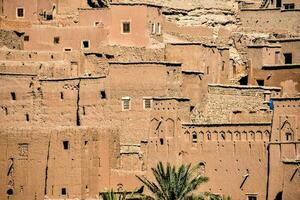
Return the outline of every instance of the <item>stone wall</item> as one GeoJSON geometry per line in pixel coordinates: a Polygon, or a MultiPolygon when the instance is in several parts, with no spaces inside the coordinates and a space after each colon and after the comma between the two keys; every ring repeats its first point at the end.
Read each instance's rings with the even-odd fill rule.
{"type": "Polygon", "coordinates": [[[267,104],[268,100],[268,96],[278,96],[281,88],[272,88],[256,86],[238,86],[226,85],[208,84],[208,95],[205,103],[201,102],[198,103],[192,114],[192,121],[199,123],[214,123],[245,122],[270,122],[271,118],[271,112],[267,104]],[[265,92],[270,92],[270,94],[266,94],[265,92]],[[244,117],[241,116],[244,114],[244,117]]]}
{"type": "Polygon", "coordinates": [[[7,47],[5,48],[12,49],[16,49],[20,50],[24,48],[23,41],[23,34],[17,32],[4,30],[1,29],[0,32],[0,48],[7,47]]]}

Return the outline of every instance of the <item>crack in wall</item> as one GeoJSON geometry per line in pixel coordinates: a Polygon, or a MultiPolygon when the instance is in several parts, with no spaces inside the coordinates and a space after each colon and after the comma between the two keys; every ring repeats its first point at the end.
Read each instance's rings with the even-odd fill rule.
{"type": "Polygon", "coordinates": [[[48,143],[47,158],[45,172],[45,183],[44,190],[44,194],[47,195],[47,191],[48,177],[48,165],[49,161],[50,147],[50,142],[51,138],[50,138],[48,143]]]}
{"type": "Polygon", "coordinates": [[[80,79],[77,85],[78,90],[77,93],[77,102],[76,106],[77,106],[76,110],[77,108],[76,113],[76,125],[79,126],[81,125],[80,116],[80,104],[79,106],[80,98],[80,85],[81,81],[80,79]]]}

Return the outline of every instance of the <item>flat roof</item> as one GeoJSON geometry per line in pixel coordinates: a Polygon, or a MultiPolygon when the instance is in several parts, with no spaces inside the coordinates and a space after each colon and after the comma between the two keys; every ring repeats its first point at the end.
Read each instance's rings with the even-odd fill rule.
{"type": "Polygon", "coordinates": [[[37,74],[29,73],[14,73],[4,72],[0,72],[0,75],[9,76],[37,76],[37,74]]]}
{"type": "Polygon", "coordinates": [[[39,81],[64,81],[73,80],[88,79],[97,79],[106,78],[106,76],[82,76],[78,77],[73,77],[57,78],[49,78],[39,79],[39,81]]]}
{"type": "Polygon", "coordinates": [[[300,63],[295,63],[297,64],[281,64],[267,65],[263,65],[262,68],[264,70],[275,70],[290,69],[300,69],[300,63]]]}
{"type": "Polygon", "coordinates": [[[149,97],[152,98],[154,100],[170,100],[185,101],[190,101],[190,99],[189,98],[181,97],[149,97]]]}
{"type": "Polygon", "coordinates": [[[300,97],[278,97],[276,98],[270,98],[274,101],[300,101],[300,97]]]}
{"type": "Polygon", "coordinates": [[[285,38],[271,39],[266,40],[269,42],[289,42],[300,41],[300,37],[295,37],[293,38],[285,38]]]}
{"type": "Polygon", "coordinates": [[[78,8],[78,10],[103,10],[107,9],[111,6],[144,6],[153,7],[162,8],[162,6],[161,5],[151,4],[153,3],[139,2],[110,2],[108,7],[96,8],[78,8]]]}
{"type": "Polygon", "coordinates": [[[217,49],[217,45],[215,44],[209,44],[202,42],[171,42],[166,44],[173,45],[200,45],[208,47],[216,47],[217,49]]]}
{"type": "Polygon", "coordinates": [[[191,70],[182,70],[182,73],[187,74],[203,74],[205,73],[201,71],[191,70]]]}
{"type": "Polygon", "coordinates": [[[248,48],[262,48],[266,47],[273,48],[280,48],[281,46],[281,45],[267,44],[255,44],[251,45],[247,45],[248,48]]]}
{"type": "Polygon", "coordinates": [[[204,127],[210,127],[217,126],[215,127],[226,126],[270,126],[271,124],[271,122],[244,122],[240,123],[182,123],[182,126],[187,126],[204,127]]]}
{"type": "Polygon", "coordinates": [[[137,65],[142,64],[140,65],[149,64],[153,64],[166,65],[177,66],[181,66],[182,64],[183,63],[175,62],[159,61],[111,61],[107,63],[111,64],[128,65],[137,65]]]}
{"type": "Polygon", "coordinates": [[[219,84],[208,84],[209,87],[216,87],[229,88],[244,89],[257,89],[272,90],[281,90],[281,88],[279,87],[270,87],[264,86],[248,85],[235,85],[219,84]]]}

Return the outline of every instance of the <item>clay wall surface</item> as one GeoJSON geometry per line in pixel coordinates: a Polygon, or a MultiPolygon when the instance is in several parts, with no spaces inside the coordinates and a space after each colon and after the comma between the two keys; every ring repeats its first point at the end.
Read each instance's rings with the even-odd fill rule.
{"type": "Polygon", "coordinates": [[[273,98],[274,111],[274,115],[272,123],[272,131],[270,149],[270,157],[269,166],[270,170],[269,175],[269,183],[270,185],[268,189],[269,199],[274,199],[278,193],[283,192],[283,196],[289,199],[297,199],[299,196],[299,190],[291,191],[291,189],[299,184],[299,174],[295,174],[295,177],[293,177],[293,173],[295,173],[295,168],[299,161],[300,151],[299,153],[300,148],[299,137],[300,139],[299,130],[299,125],[300,103],[299,98],[273,98]]]}
{"type": "Polygon", "coordinates": [[[281,87],[282,89],[282,95],[285,96],[297,96],[300,90],[299,82],[300,74],[300,70],[299,65],[294,65],[296,66],[290,65],[273,65],[268,66],[264,66],[262,70],[254,70],[253,81],[254,83],[254,80],[264,80],[264,85],[267,86],[272,86],[281,87]]]}
{"type": "Polygon", "coordinates": [[[188,70],[204,72],[208,83],[228,83],[229,78],[231,78],[229,75],[231,70],[229,68],[229,53],[228,49],[218,48],[213,45],[208,45],[197,43],[173,43],[171,44],[167,44],[166,49],[166,59],[170,61],[175,61],[183,63],[183,70],[188,70]],[[213,57],[216,59],[211,59],[213,57]]]}
{"type": "MultiPolygon", "coordinates": [[[[284,176],[283,199],[297,200],[300,195],[299,189],[298,189],[300,185],[299,168],[298,169],[299,164],[299,160],[297,161],[285,161],[284,164],[284,170],[285,178],[284,176]]],[[[297,149],[299,149],[300,148],[298,144],[297,149]]]]}
{"type": "Polygon", "coordinates": [[[1,129],[0,146],[2,152],[0,159],[1,179],[0,184],[1,192],[0,196],[6,196],[6,190],[13,189],[13,195],[9,196],[9,199],[44,199],[44,197],[55,198],[86,198],[91,197],[96,198],[100,192],[109,184],[109,169],[116,166],[119,148],[115,145],[118,141],[117,132],[109,129],[90,128],[79,128],[75,127],[48,129],[25,128],[21,128],[1,129]],[[66,195],[62,194],[62,188],[66,188],[66,195]],[[68,142],[68,145],[63,143],[68,142]]]}
{"type": "Polygon", "coordinates": [[[290,39],[281,39],[269,40],[269,42],[273,43],[278,44],[282,47],[281,48],[280,54],[281,52],[282,65],[284,62],[284,58],[283,54],[288,53],[292,53],[292,63],[297,64],[295,63],[300,63],[300,52],[299,54],[300,48],[300,39],[298,38],[292,38],[290,39]]]}
{"type": "Polygon", "coordinates": [[[298,10],[293,10],[283,11],[276,9],[275,10],[271,9],[243,9],[239,14],[243,29],[247,31],[264,32],[268,32],[270,31],[278,33],[299,33],[300,31],[298,25],[298,20],[300,13],[298,10]],[[290,23],[285,23],[288,21],[290,23]]]}
{"type": "Polygon", "coordinates": [[[112,113],[111,119],[114,119],[116,125],[122,126],[121,135],[121,141],[125,143],[130,142],[135,143],[139,143],[142,139],[146,138],[147,126],[149,119],[149,112],[143,108],[143,104],[144,98],[150,97],[167,96],[173,97],[176,96],[181,96],[179,85],[181,80],[180,73],[180,64],[175,64],[148,62],[142,62],[138,63],[130,62],[111,62],[110,64],[108,80],[108,96],[112,113]],[[130,98],[130,110],[122,111],[122,97],[130,98]]]}
{"type": "Polygon", "coordinates": [[[38,16],[37,9],[38,0],[25,1],[23,0],[4,0],[3,3],[3,15],[7,17],[7,19],[14,20],[16,20],[25,21],[23,20],[30,21],[28,20],[33,21],[37,20],[38,16]],[[17,8],[20,8],[24,8],[24,17],[18,18],[17,15],[17,8]]]}
{"type": "Polygon", "coordinates": [[[208,84],[208,94],[207,98],[206,103],[199,102],[192,114],[192,120],[199,123],[227,123],[234,122],[238,123],[245,122],[269,122],[271,119],[271,113],[267,104],[270,97],[278,96],[280,92],[280,88],[276,88],[253,86],[238,86],[208,84]],[[264,93],[268,91],[268,94],[264,93]]]}
{"type": "Polygon", "coordinates": [[[38,102],[36,94],[36,78],[34,75],[30,75],[26,76],[26,75],[17,76],[5,75],[1,74],[0,95],[1,95],[0,99],[1,109],[1,117],[0,126],[3,127],[22,126],[26,126],[37,120],[36,115],[36,107],[38,102]]]}
{"type": "MultiPolygon", "coordinates": [[[[170,162],[174,164],[188,163],[191,162],[194,164],[203,163],[202,173],[210,178],[210,181],[201,186],[199,191],[210,191],[219,194],[230,194],[233,199],[245,199],[247,194],[257,194],[258,198],[265,198],[266,176],[267,170],[266,166],[267,160],[267,153],[266,149],[270,134],[270,123],[263,124],[227,124],[219,125],[215,124],[207,125],[183,124],[181,130],[173,137],[168,136],[163,144],[160,142],[160,138],[156,134],[157,130],[151,128],[148,147],[148,168],[155,166],[158,161],[170,162]],[[231,180],[230,187],[226,180],[231,180]],[[255,184],[260,181],[259,185],[255,184]]],[[[150,172],[146,175],[150,176],[150,172]]]]}
{"type": "Polygon", "coordinates": [[[108,31],[100,27],[58,27],[42,25],[37,25],[23,31],[29,36],[29,41],[24,41],[24,50],[38,50],[42,51],[45,50],[58,51],[62,51],[66,48],[73,50],[95,51],[102,45],[107,44],[108,31]],[[82,40],[89,41],[89,48],[83,48],[82,40]],[[59,42],[57,43],[53,42],[55,37],[59,37],[59,42]]]}
{"type": "Polygon", "coordinates": [[[112,18],[110,27],[109,44],[112,45],[119,45],[121,44],[125,46],[130,46],[132,45],[141,47],[146,46],[150,43],[148,36],[150,32],[149,28],[150,28],[150,20],[158,21],[157,20],[161,21],[163,16],[159,17],[158,14],[161,12],[157,8],[150,8],[146,6],[142,5],[131,6],[117,5],[113,5],[111,8],[111,12],[112,18]],[[122,22],[130,22],[130,33],[122,33],[122,22]],[[155,15],[147,16],[151,13],[154,14],[154,11],[151,9],[155,9],[156,11],[155,15]]]}

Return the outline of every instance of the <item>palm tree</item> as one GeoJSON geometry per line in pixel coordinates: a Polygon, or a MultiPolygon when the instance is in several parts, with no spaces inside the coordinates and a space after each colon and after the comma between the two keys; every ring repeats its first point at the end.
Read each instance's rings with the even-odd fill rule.
{"type": "Polygon", "coordinates": [[[125,200],[126,198],[126,192],[118,194],[117,194],[112,190],[108,191],[107,191],[101,194],[101,196],[103,200],[125,200]]]}
{"type": "Polygon", "coordinates": [[[177,170],[175,166],[172,166],[168,163],[165,169],[162,163],[163,162],[159,162],[156,168],[152,168],[153,174],[156,180],[156,183],[151,181],[144,177],[136,176],[154,195],[154,199],[163,200],[185,200],[194,198],[192,192],[198,188],[201,184],[208,181],[208,178],[203,176],[199,173],[196,173],[200,166],[200,165],[194,166],[196,167],[191,168],[191,164],[185,165],[181,165],[177,170]]]}

